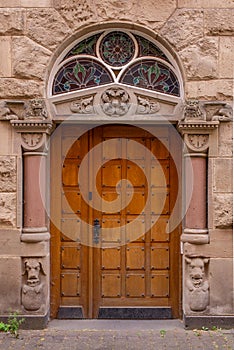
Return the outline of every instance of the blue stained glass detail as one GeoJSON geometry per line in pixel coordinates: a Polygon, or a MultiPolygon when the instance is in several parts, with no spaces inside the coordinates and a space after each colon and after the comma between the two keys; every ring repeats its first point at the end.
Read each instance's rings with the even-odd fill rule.
{"type": "Polygon", "coordinates": [[[59,69],[55,77],[53,85],[53,95],[88,88],[111,83],[113,79],[106,67],[95,61],[91,59],[79,58],[81,59],[75,59],[67,63],[59,69]]]}
{"type": "Polygon", "coordinates": [[[179,96],[180,94],[179,82],[174,72],[167,66],[162,63],[155,60],[149,60],[145,59],[137,62],[128,67],[128,68],[123,75],[120,80],[120,82],[125,84],[130,85],[141,88],[157,91],[162,93],[169,94],[176,96],[179,96]]]}

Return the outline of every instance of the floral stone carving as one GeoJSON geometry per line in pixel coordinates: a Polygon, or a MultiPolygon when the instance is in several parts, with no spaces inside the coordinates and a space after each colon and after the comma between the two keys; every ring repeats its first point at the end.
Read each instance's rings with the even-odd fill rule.
{"type": "Polygon", "coordinates": [[[160,106],[159,102],[152,99],[147,98],[139,96],[137,96],[138,105],[137,109],[137,113],[142,114],[153,114],[159,111],[160,110],[160,106]]]}
{"type": "Polygon", "coordinates": [[[187,299],[187,303],[191,311],[197,312],[206,310],[209,303],[209,284],[205,274],[205,265],[208,264],[209,260],[208,258],[196,257],[192,258],[186,257],[185,260],[187,264],[187,271],[185,283],[186,283],[187,299]]]}
{"type": "Polygon", "coordinates": [[[27,146],[31,147],[34,147],[38,145],[41,141],[43,136],[42,133],[22,133],[22,138],[23,144],[24,142],[27,146]]]}
{"type": "Polygon", "coordinates": [[[70,110],[75,113],[84,114],[89,114],[94,112],[93,103],[94,96],[88,96],[90,97],[85,97],[78,100],[72,102],[70,106],[70,110]]]}
{"type": "Polygon", "coordinates": [[[44,286],[40,279],[41,274],[46,275],[46,274],[43,268],[42,263],[40,259],[32,258],[24,258],[24,268],[23,275],[27,275],[27,280],[25,284],[23,284],[22,291],[22,303],[25,309],[29,311],[35,311],[39,310],[43,303],[44,295],[44,286]]]}
{"type": "Polygon", "coordinates": [[[193,150],[197,150],[201,151],[205,150],[208,146],[209,140],[209,135],[205,134],[188,134],[187,136],[186,134],[187,143],[189,147],[193,150]]]}
{"type": "Polygon", "coordinates": [[[130,107],[130,98],[127,92],[124,90],[120,88],[112,88],[107,90],[102,94],[101,99],[101,106],[104,113],[108,115],[113,117],[116,116],[120,116],[125,115],[128,111],[130,107]]]}

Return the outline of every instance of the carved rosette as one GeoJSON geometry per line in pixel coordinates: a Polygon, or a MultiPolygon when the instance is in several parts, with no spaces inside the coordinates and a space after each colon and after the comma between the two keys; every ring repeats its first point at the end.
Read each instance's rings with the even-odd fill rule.
{"type": "Polygon", "coordinates": [[[114,117],[120,117],[126,114],[128,111],[130,107],[130,99],[129,95],[124,89],[120,88],[111,88],[107,90],[101,95],[101,107],[104,113],[109,116],[114,117]]]}

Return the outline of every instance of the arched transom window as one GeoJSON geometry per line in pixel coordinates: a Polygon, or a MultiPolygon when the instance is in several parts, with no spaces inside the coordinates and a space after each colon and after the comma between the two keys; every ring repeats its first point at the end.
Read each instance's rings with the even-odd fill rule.
{"type": "Polygon", "coordinates": [[[76,91],[115,83],[115,84],[131,86],[137,89],[145,89],[172,96],[181,97],[181,89],[176,68],[169,54],[162,46],[134,32],[118,30],[109,30],[102,32],[96,33],[77,42],[66,50],[61,57],[53,79],[51,92],[53,96],[64,94],[76,91]]]}

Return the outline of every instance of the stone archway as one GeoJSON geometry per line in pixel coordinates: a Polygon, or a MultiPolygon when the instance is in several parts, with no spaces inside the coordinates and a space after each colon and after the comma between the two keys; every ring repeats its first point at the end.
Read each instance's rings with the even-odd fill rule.
{"type": "Polygon", "coordinates": [[[49,293],[49,235],[44,206],[45,199],[41,200],[41,195],[46,192],[45,180],[35,175],[46,156],[47,149],[46,145],[51,131],[55,125],[69,119],[81,123],[114,122],[119,122],[121,117],[123,123],[132,123],[137,119],[137,123],[161,123],[163,118],[167,122],[176,123],[187,145],[186,158],[191,158],[194,173],[200,175],[195,178],[191,204],[186,220],[186,225],[183,231],[182,240],[186,257],[184,261],[185,280],[183,282],[184,301],[183,312],[188,316],[208,315],[209,292],[208,269],[208,254],[203,252],[200,244],[207,244],[209,240],[209,234],[205,212],[207,208],[204,204],[206,196],[204,189],[207,185],[206,180],[207,169],[205,158],[209,157],[211,151],[215,152],[216,131],[220,123],[231,119],[230,107],[222,102],[200,102],[188,101],[183,107],[183,96],[179,98],[158,92],[139,90],[123,86],[114,81],[111,86],[103,86],[96,91],[95,95],[87,95],[87,91],[75,91],[63,96],[49,97],[47,103],[49,117],[45,112],[44,100],[34,100],[29,102],[27,112],[20,121],[11,111],[8,104],[5,112],[1,115],[1,120],[11,120],[11,124],[21,136],[21,144],[25,160],[24,165],[24,225],[20,239],[29,247],[28,257],[35,260],[23,260],[23,265],[29,263],[40,268],[38,285],[43,288],[36,288],[27,281],[29,276],[25,273],[23,284],[27,286],[21,290],[28,296],[21,299],[26,313],[45,320],[48,316],[49,305],[48,301],[49,293]],[[191,302],[194,298],[194,285],[189,276],[189,269],[192,264],[202,264],[205,273],[200,283],[206,287],[204,293],[198,288],[199,293],[198,299],[202,297],[202,308],[191,302]],[[35,307],[33,300],[36,290],[39,290],[37,302],[35,307]]]}

